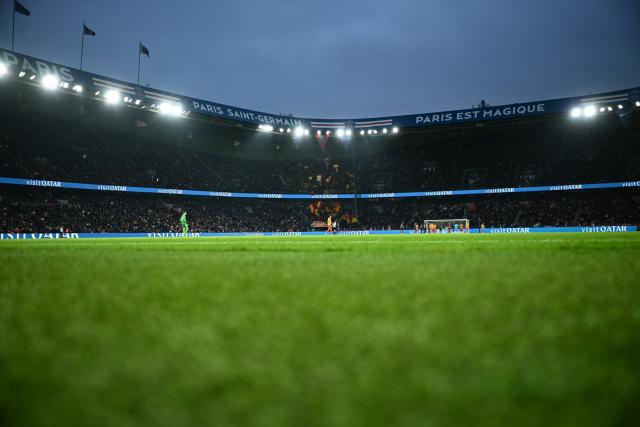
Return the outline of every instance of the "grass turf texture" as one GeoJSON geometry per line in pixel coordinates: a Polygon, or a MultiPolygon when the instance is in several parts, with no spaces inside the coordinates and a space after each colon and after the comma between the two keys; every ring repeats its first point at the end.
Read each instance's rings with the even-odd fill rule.
{"type": "Polygon", "coordinates": [[[633,425],[640,405],[640,234],[581,234],[433,236],[377,236],[29,241],[0,242],[0,425],[292,426],[483,425],[633,425]]]}

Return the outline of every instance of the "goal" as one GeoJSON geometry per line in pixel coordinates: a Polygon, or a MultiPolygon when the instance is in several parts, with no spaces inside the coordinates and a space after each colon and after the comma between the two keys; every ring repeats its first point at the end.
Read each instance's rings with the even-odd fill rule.
{"type": "Polygon", "coordinates": [[[424,233],[469,233],[469,219],[438,219],[436,220],[424,220],[423,229],[424,233]]]}

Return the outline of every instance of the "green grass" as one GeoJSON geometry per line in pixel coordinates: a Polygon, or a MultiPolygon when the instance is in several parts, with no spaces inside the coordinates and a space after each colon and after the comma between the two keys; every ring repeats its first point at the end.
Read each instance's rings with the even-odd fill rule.
{"type": "Polygon", "coordinates": [[[637,425],[640,394],[640,234],[477,235],[473,236],[349,236],[0,242],[0,425],[73,426],[205,426],[499,426],[622,426],[637,425]]]}

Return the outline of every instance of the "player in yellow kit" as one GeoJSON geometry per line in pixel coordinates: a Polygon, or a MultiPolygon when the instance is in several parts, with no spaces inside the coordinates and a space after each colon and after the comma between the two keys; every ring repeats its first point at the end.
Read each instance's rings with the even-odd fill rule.
{"type": "Polygon", "coordinates": [[[329,234],[333,234],[333,225],[332,218],[330,215],[329,218],[327,220],[327,233],[329,234]]]}

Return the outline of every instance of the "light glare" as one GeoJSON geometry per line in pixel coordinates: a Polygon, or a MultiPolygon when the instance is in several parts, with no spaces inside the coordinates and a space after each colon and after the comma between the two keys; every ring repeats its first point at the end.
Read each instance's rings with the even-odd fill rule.
{"type": "Polygon", "coordinates": [[[57,88],[59,84],[59,79],[54,75],[47,75],[42,78],[42,84],[44,88],[49,90],[53,90],[57,88]]]}
{"type": "Polygon", "coordinates": [[[571,110],[570,114],[572,118],[577,118],[581,116],[582,114],[582,109],[576,107],[571,110]]]}
{"type": "MultiPolygon", "coordinates": [[[[170,111],[172,115],[177,116],[183,115],[182,114],[183,112],[182,107],[180,104],[173,104],[170,111]]],[[[273,131],[273,128],[272,129],[273,131]]]]}
{"type": "Polygon", "coordinates": [[[120,94],[117,90],[108,90],[104,95],[104,97],[107,103],[111,104],[115,104],[121,101],[122,98],[120,94]]]}

